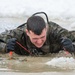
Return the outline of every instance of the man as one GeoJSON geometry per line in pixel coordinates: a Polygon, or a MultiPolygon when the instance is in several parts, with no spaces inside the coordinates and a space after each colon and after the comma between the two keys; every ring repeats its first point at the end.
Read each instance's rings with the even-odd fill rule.
{"type": "Polygon", "coordinates": [[[32,17],[28,18],[26,25],[27,26],[24,26],[23,30],[22,30],[18,28],[19,29],[14,29],[13,31],[13,35],[10,36],[13,37],[7,40],[6,48],[6,52],[14,51],[16,53],[20,55],[43,55],[49,53],[56,53],[60,51],[61,50],[65,50],[71,53],[74,53],[75,52],[74,47],[72,43],[73,40],[74,42],[74,38],[75,39],[73,35],[72,36],[70,32],[65,29],[61,28],[60,26],[53,22],[48,22],[50,23],[46,24],[43,18],[39,16],[33,16],[35,15],[31,16],[32,17]]]}

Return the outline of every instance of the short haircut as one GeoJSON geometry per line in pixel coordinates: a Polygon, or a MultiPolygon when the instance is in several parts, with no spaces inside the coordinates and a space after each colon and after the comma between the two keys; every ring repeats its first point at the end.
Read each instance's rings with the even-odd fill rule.
{"type": "Polygon", "coordinates": [[[27,21],[27,26],[28,32],[30,30],[35,33],[35,34],[40,35],[43,29],[46,28],[46,24],[43,18],[39,16],[31,16],[27,21]]]}

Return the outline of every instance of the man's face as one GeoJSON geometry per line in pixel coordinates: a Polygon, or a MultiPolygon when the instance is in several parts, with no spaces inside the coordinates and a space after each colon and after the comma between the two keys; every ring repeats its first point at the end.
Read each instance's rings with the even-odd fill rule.
{"type": "Polygon", "coordinates": [[[44,28],[41,33],[40,35],[36,35],[35,33],[30,30],[31,31],[27,31],[27,35],[28,35],[31,41],[35,46],[39,48],[42,47],[46,40],[46,34],[47,30],[48,29],[44,28]]]}

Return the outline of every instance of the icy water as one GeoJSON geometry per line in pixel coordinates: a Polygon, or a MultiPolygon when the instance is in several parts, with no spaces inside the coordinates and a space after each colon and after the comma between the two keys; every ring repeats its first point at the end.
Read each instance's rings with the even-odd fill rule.
{"type": "Polygon", "coordinates": [[[9,59],[9,54],[0,54],[0,74],[3,75],[1,74],[6,75],[10,75],[8,74],[13,75],[17,75],[15,74],[20,75],[25,75],[23,74],[28,75],[40,75],[38,74],[45,75],[58,75],[56,74],[61,75],[59,74],[64,75],[62,74],[66,75],[70,75],[70,74],[74,75],[75,72],[75,60],[73,56],[69,54],[70,55],[65,55],[62,51],[62,53],[55,54],[51,54],[43,56],[38,57],[30,56],[20,56],[15,54],[13,55],[14,59],[9,59]],[[46,64],[50,62],[51,62],[52,64],[53,65],[50,64],[46,64]],[[74,62],[74,63],[72,62],[73,60],[74,62]],[[64,57],[64,61],[63,59],[64,57]],[[53,60],[55,61],[52,61],[53,60]]]}
{"type": "MultiPolygon", "coordinates": [[[[14,54],[14,59],[9,59],[9,54],[0,54],[0,74],[3,75],[40,75],[38,74],[45,75],[58,75],[56,74],[60,75],[64,75],[62,74],[67,75],[74,75],[75,71],[75,56],[69,54],[67,55],[66,56],[65,52],[61,52],[57,54],[49,54],[44,56],[36,57],[32,56],[34,57],[30,56],[21,56],[14,54]]],[[[15,28],[19,25],[25,22],[26,22],[24,18],[20,19],[14,18],[0,18],[0,30],[1,32],[5,30],[6,29],[11,29],[15,28]]],[[[69,24],[73,23],[71,21],[65,22],[66,21],[53,20],[59,24],[63,25],[63,27],[65,27],[69,29],[68,27],[68,23],[69,24]]]]}

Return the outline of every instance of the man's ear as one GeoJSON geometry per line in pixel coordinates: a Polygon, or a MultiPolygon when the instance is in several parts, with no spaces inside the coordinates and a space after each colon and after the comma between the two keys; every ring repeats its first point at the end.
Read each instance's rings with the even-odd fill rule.
{"type": "Polygon", "coordinates": [[[29,32],[27,28],[26,31],[26,33],[29,37],[29,32]]]}

